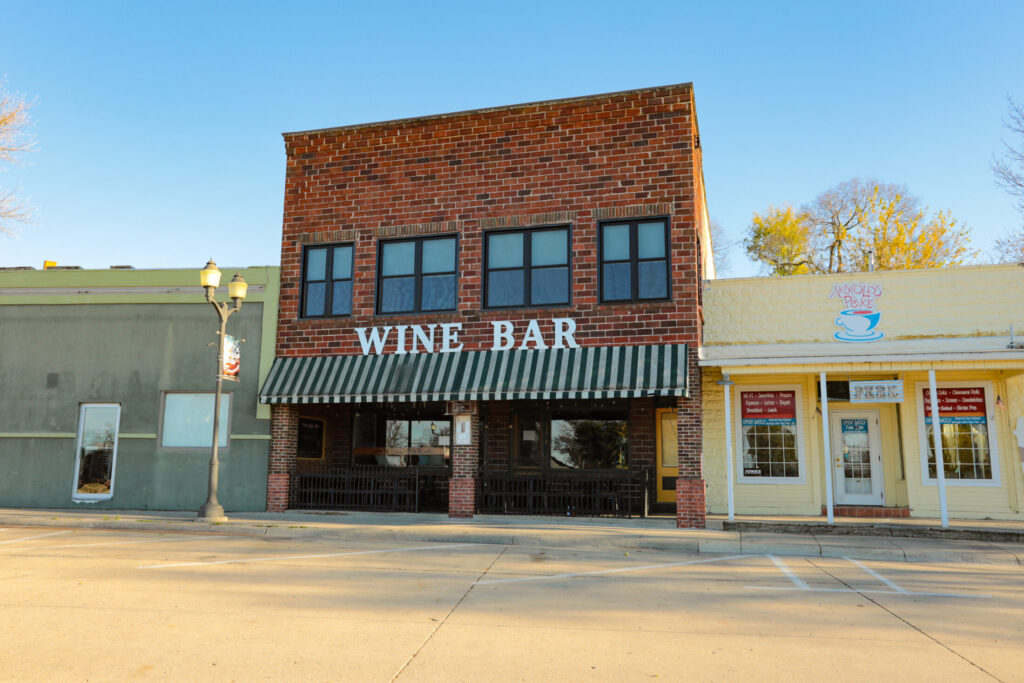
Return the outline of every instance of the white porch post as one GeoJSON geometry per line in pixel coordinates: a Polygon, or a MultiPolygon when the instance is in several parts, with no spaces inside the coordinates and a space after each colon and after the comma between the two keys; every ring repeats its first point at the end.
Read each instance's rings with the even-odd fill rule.
{"type": "Polygon", "coordinates": [[[727,458],[728,515],[729,522],[734,520],[734,475],[733,452],[733,444],[731,418],[731,406],[730,387],[735,383],[731,381],[728,373],[725,373],[722,380],[717,382],[724,387],[726,452],[727,458]]]}
{"type": "Polygon", "coordinates": [[[941,421],[939,416],[935,369],[929,369],[930,406],[933,434],[933,441],[935,454],[937,483],[939,494],[941,525],[944,529],[949,527],[948,515],[941,434],[941,421]]]}
{"type": "Polygon", "coordinates": [[[833,495],[833,489],[832,485],[833,473],[829,427],[828,397],[827,393],[826,372],[822,371],[820,375],[820,383],[822,414],[822,423],[823,441],[824,471],[826,490],[826,498],[827,520],[828,524],[834,524],[833,495]]]}

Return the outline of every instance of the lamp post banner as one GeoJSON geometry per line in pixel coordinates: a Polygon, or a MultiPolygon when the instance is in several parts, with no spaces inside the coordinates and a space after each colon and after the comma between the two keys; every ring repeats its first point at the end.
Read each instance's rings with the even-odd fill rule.
{"type": "Polygon", "coordinates": [[[221,374],[224,379],[239,381],[240,359],[240,340],[230,335],[224,334],[223,339],[222,359],[221,374]]]}

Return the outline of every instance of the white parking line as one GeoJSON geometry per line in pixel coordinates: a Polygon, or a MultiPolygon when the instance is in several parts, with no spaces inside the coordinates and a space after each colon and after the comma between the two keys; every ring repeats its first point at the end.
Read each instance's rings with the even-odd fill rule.
{"type": "Polygon", "coordinates": [[[493,579],[477,581],[477,585],[488,584],[511,583],[521,582],[550,580],[607,574],[639,571],[653,569],[683,566],[716,562],[748,557],[750,555],[733,555],[733,556],[669,563],[646,565],[631,567],[552,575],[522,577],[502,579],[493,579]]]}
{"type": "Polygon", "coordinates": [[[49,533],[33,536],[19,538],[0,542],[0,545],[4,545],[23,542],[24,541],[64,534],[71,533],[70,529],[62,531],[52,532],[49,533]]]}
{"type": "Polygon", "coordinates": [[[794,583],[794,587],[786,586],[745,586],[745,588],[756,590],[814,592],[877,594],[934,597],[971,598],[988,599],[992,596],[981,594],[970,594],[908,591],[857,560],[847,557],[841,558],[850,562],[890,588],[892,590],[882,590],[872,589],[860,590],[849,587],[837,588],[812,588],[798,577],[794,573],[785,563],[775,556],[768,555],[778,568],[794,583]]]}
{"type": "Polygon", "coordinates": [[[785,586],[745,586],[745,588],[755,590],[780,591],[818,592],[841,593],[878,594],[912,596],[967,598],[974,598],[987,599],[993,596],[982,594],[972,594],[950,593],[927,592],[879,590],[857,590],[849,588],[800,588],[785,586]]]}
{"type": "Polygon", "coordinates": [[[809,586],[802,580],[780,559],[773,555],[767,555],[772,561],[794,584],[798,588],[802,590],[809,590],[809,586]]]}
{"type": "Polygon", "coordinates": [[[898,586],[894,583],[877,572],[866,566],[857,560],[847,557],[842,558],[845,559],[888,586],[893,590],[899,593],[907,593],[907,591],[898,586]]]}
{"type": "Polygon", "coordinates": [[[253,558],[213,561],[203,561],[140,566],[139,569],[149,569],[228,564],[266,562],[300,559],[307,559],[348,556],[378,554],[412,551],[422,551],[465,547],[473,544],[465,543],[461,544],[452,544],[412,547],[364,551],[355,551],[335,553],[253,558]]]}

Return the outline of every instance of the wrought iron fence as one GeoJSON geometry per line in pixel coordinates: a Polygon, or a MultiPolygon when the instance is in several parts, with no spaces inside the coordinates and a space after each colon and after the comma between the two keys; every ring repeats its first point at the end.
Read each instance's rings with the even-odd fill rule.
{"type": "Polygon", "coordinates": [[[482,473],[477,480],[476,506],[479,514],[508,514],[566,516],[606,516],[629,517],[646,516],[649,474],[647,469],[617,471],[554,473],[539,475],[517,475],[509,473],[482,473]]]}
{"type": "Polygon", "coordinates": [[[448,474],[412,467],[332,467],[297,471],[293,476],[290,494],[290,509],[341,510],[359,510],[385,512],[417,512],[422,510],[447,509],[447,490],[448,474]]]}

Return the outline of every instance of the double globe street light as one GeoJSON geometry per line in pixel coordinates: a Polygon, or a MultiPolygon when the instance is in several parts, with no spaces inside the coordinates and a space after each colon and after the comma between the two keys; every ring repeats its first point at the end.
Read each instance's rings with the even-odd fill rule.
{"type": "Polygon", "coordinates": [[[240,274],[236,273],[228,285],[228,294],[234,305],[217,302],[214,297],[216,290],[220,286],[221,272],[211,258],[200,273],[201,285],[205,288],[206,299],[217,311],[220,323],[217,359],[217,369],[213,424],[212,451],[209,473],[208,496],[206,502],[200,507],[197,517],[198,521],[217,522],[226,520],[223,507],[217,499],[219,461],[218,456],[219,428],[222,388],[222,382],[224,378],[224,355],[226,322],[231,315],[239,311],[247,292],[247,284],[240,274]]]}

